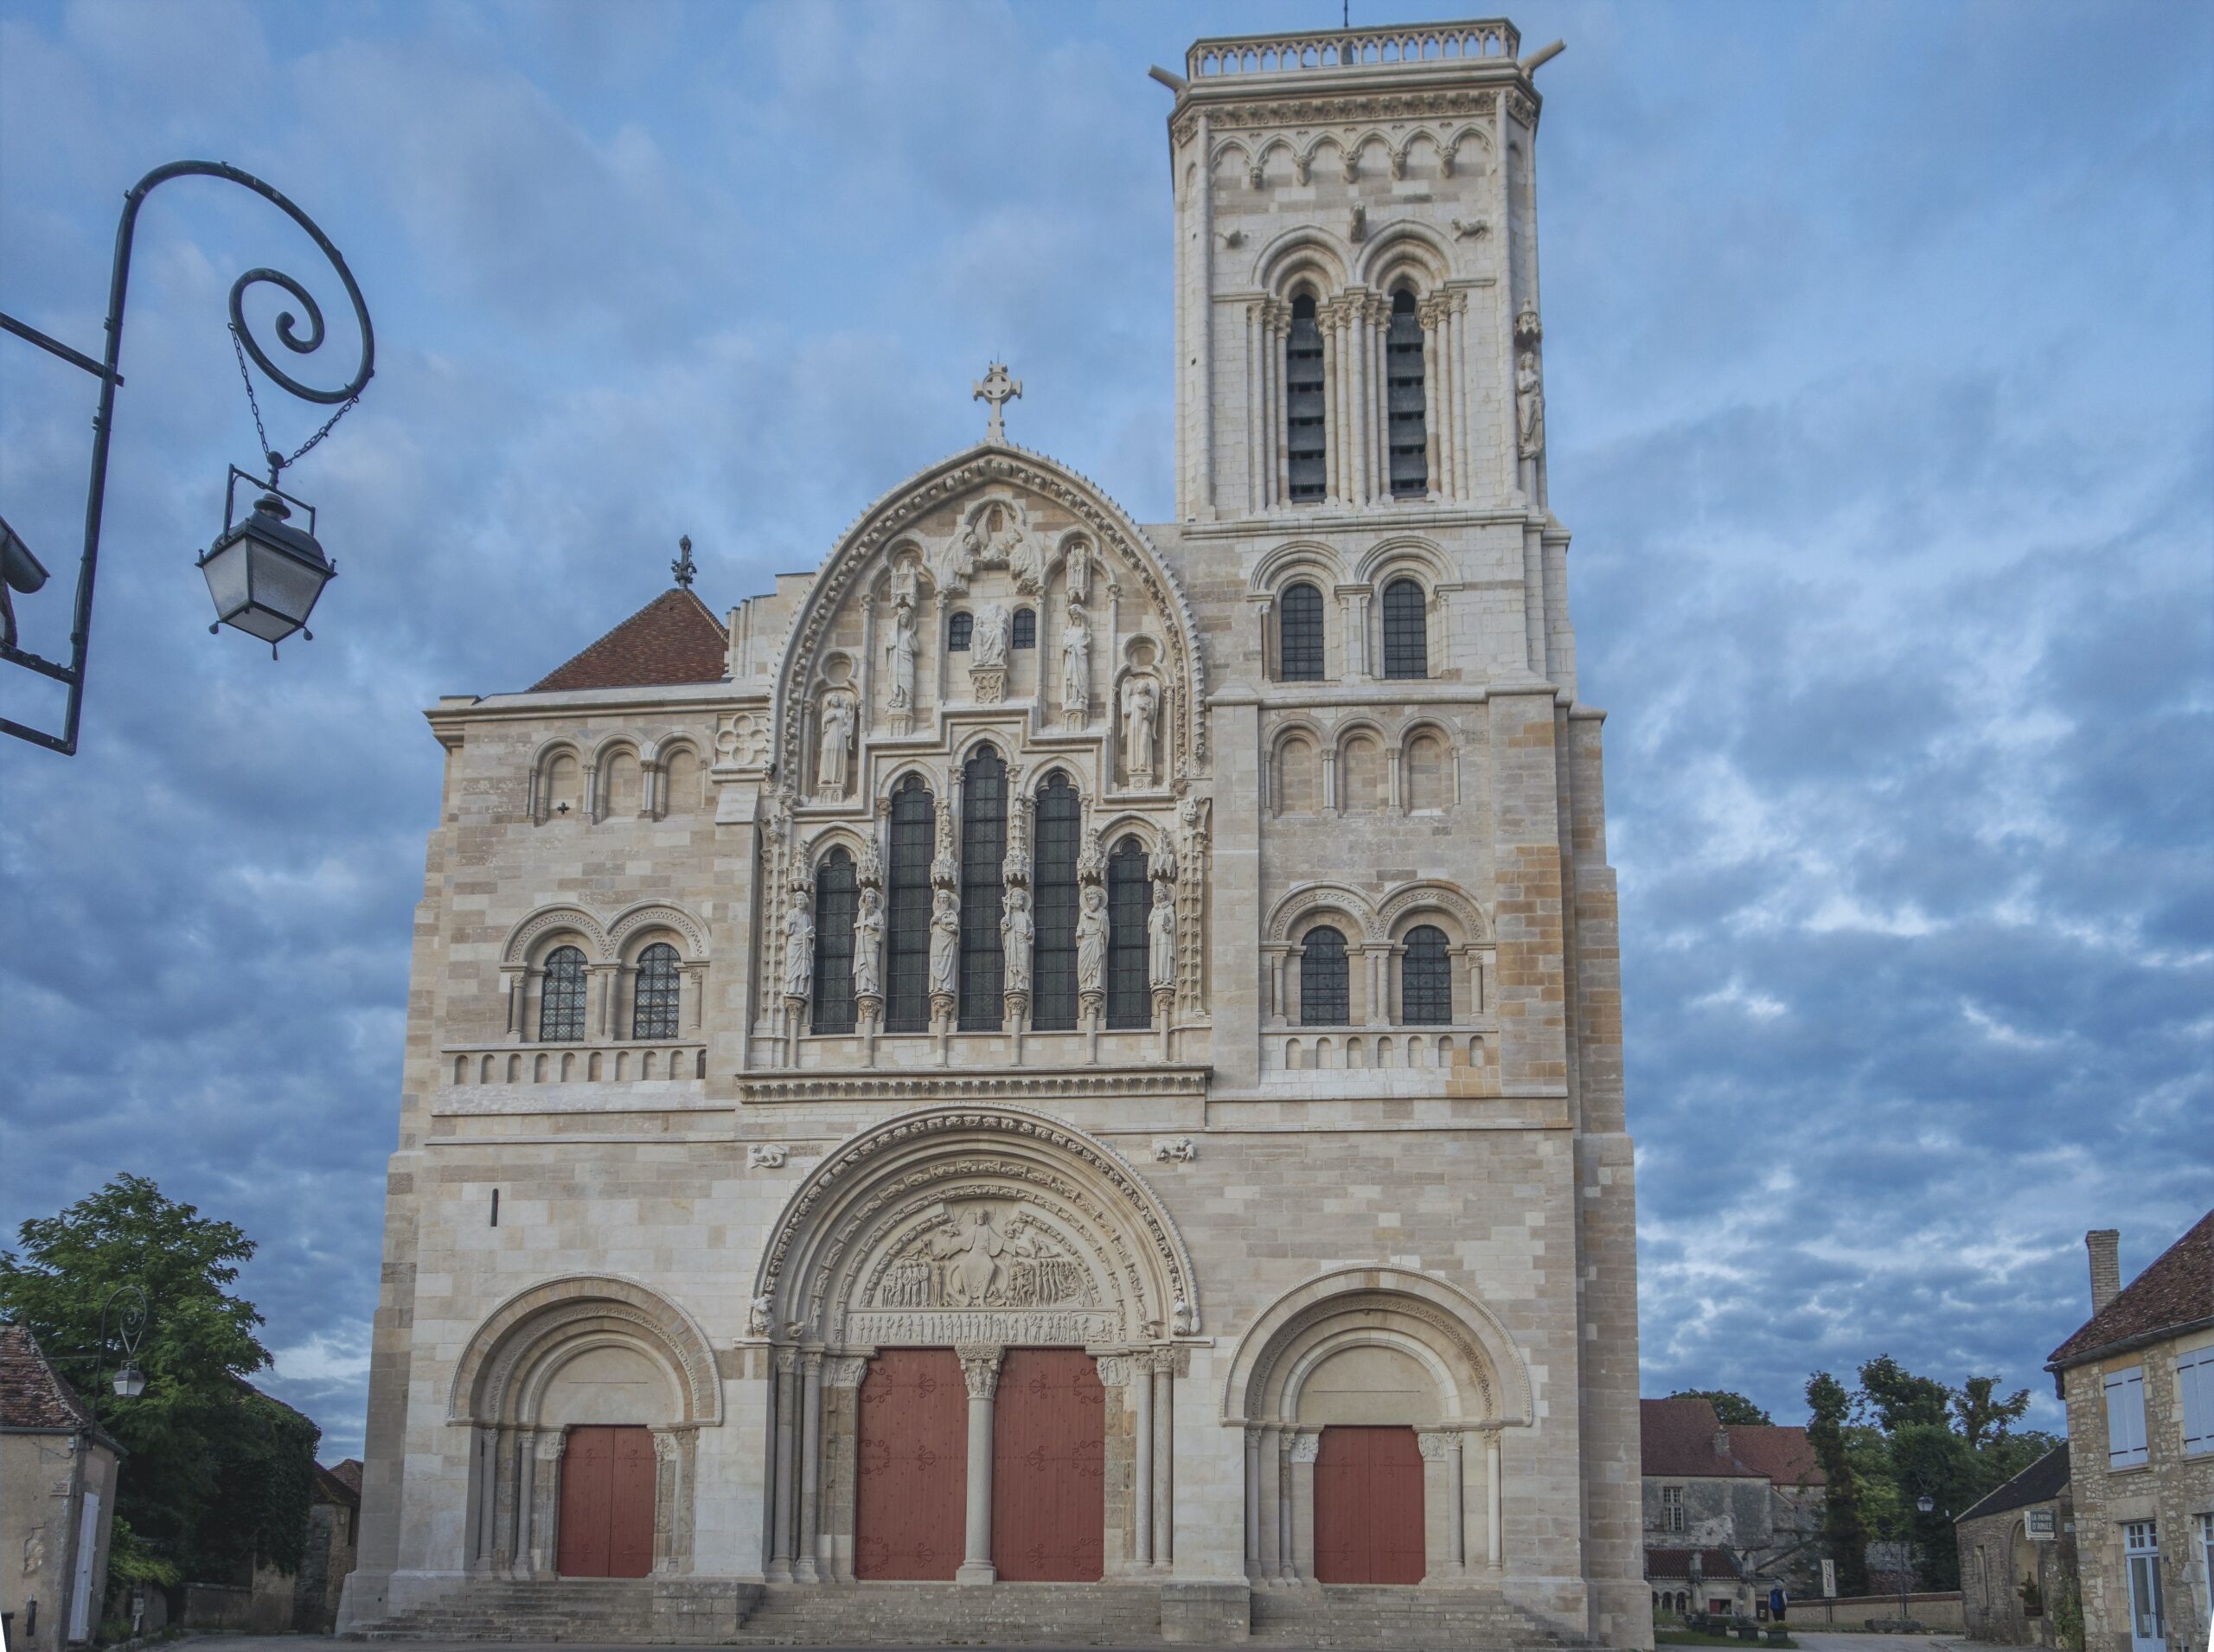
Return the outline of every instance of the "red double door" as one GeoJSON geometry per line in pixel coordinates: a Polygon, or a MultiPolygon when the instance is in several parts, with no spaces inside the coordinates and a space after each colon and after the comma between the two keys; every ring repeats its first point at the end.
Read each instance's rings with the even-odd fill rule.
{"type": "Polygon", "coordinates": [[[557,1567],[561,1576],[641,1578],[651,1572],[654,1546],[656,1461],[649,1429],[641,1426],[575,1426],[568,1431],[561,1466],[557,1567]]]}
{"type": "MultiPolygon", "coordinates": [[[[1097,1581],[1104,1570],[1104,1393],[1092,1358],[1078,1349],[1009,1349],[1001,1362],[994,1407],[993,1559],[999,1578],[1009,1581],[1097,1581]]],[[[895,1349],[876,1355],[861,1390],[856,1518],[856,1576],[869,1580],[950,1580],[963,1561],[965,1540],[968,1399],[957,1359],[950,1349],[895,1349]]]]}
{"type": "Polygon", "coordinates": [[[1408,1427],[1330,1426],[1322,1431],[1314,1482],[1315,1576],[1323,1584],[1411,1584],[1422,1581],[1425,1570],[1423,1465],[1415,1431],[1408,1427]]]}

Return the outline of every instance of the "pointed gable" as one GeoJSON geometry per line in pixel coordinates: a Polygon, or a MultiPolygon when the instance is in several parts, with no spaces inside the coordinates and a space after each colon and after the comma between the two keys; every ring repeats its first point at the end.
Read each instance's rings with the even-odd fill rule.
{"type": "Polygon", "coordinates": [[[720,682],[725,676],[728,655],[728,637],[721,624],[688,587],[667,591],[531,687],[532,692],[641,687],[720,682]]]}
{"type": "Polygon", "coordinates": [[[2214,1320],[2214,1211],[2210,1212],[2050,1355],[2046,1369],[2057,1372],[2117,1347],[2214,1320]]]}

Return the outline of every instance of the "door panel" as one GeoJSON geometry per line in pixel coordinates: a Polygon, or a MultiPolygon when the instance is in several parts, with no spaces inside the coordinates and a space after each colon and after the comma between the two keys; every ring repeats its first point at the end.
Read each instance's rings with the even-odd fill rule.
{"type": "Polygon", "coordinates": [[[856,1509],[855,1573],[862,1580],[953,1580],[964,1548],[967,1396],[957,1358],[951,1349],[888,1349],[874,1356],[861,1389],[856,1509]]]}
{"type": "Polygon", "coordinates": [[[1104,1393],[1092,1357],[1077,1349],[1014,1348],[1004,1355],[994,1405],[993,1559],[1001,1581],[1098,1581],[1104,1569],[1104,1393]]]}
{"type": "Polygon", "coordinates": [[[561,1575],[578,1577],[644,1577],[650,1572],[653,1556],[656,1473],[650,1431],[645,1427],[587,1425],[569,1429],[561,1467],[557,1568],[561,1575]]]}
{"type": "Polygon", "coordinates": [[[1332,1427],[1323,1429],[1315,1472],[1315,1573],[1319,1582],[1353,1584],[1410,1584],[1420,1582],[1425,1572],[1423,1465],[1415,1431],[1407,1427],[1332,1427]]]}

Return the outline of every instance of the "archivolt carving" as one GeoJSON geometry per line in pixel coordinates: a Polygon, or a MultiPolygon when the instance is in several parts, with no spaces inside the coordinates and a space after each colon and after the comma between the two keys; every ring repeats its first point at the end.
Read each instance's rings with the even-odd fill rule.
{"type": "Polygon", "coordinates": [[[573,931],[587,943],[586,951],[596,960],[604,960],[609,954],[608,933],[597,919],[581,908],[569,906],[544,907],[522,921],[510,932],[501,956],[503,965],[519,966],[528,963],[535,942],[555,932],[573,931]]]}
{"type": "Polygon", "coordinates": [[[707,1335],[688,1314],[649,1287],[612,1276],[574,1275],[547,1280],[516,1294],[489,1316],[473,1335],[457,1366],[449,1392],[448,1421],[459,1424],[517,1420],[519,1409],[534,1403],[534,1368],[549,1354],[573,1350],[580,1341],[626,1343],[656,1354],[678,1384],[681,1425],[713,1425],[722,1421],[721,1391],[707,1335]]]}
{"type": "Polygon", "coordinates": [[[682,907],[669,902],[655,901],[637,903],[618,914],[606,928],[610,953],[619,953],[627,938],[647,926],[663,926],[675,931],[685,938],[688,962],[701,962],[708,957],[708,932],[705,923],[682,907]]]}
{"type": "Polygon", "coordinates": [[[1289,944],[1290,931],[1302,917],[1319,909],[1340,910],[1353,920],[1364,934],[1373,936],[1377,931],[1374,910],[1364,896],[1347,885],[1319,881],[1299,885],[1281,898],[1271,911],[1265,931],[1267,942],[1273,944],[1289,944]]]}
{"type": "Polygon", "coordinates": [[[1439,881],[1427,880],[1396,888],[1379,906],[1368,937],[1373,940],[1386,940],[1398,919],[1409,912],[1427,906],[1439,907],[1452,914],[1462,925],[1469,943],[1489,941],[1491,933],[1480,907],[1459,888],[1439,881]]]}

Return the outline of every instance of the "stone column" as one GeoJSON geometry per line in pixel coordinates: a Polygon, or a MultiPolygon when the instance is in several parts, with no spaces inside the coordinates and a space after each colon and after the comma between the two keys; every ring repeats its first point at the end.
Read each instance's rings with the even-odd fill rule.
{"type": "Polygon", "coordinates": [[[1325,464],[1324,505],[1337,503],[1343,497],[1338,473],[1343,458],[1344,432],[1338,390],[1341,377],[1335,307],[1318,304],[1316,320],[1323,350],[1325,464]]]}
{"type": "Polygon", "coordinates": [[[1487,1565],[1494,1573],[1503,1569],[1503,1501],[1501,1475],[1501,1450],[1499,1432],[1494,1429],[1486,1434],[1487,1484],[1487,1565]]]}
{"type": "Polygon", "coordinates": [[[799,1505],[797,1540],[792,1567],[795,1581],[820,1581],[816,1549],[819,1522],[823,1354],[819,1350],[809,1350],[801,1354],[803,1423],[800,1449],[799,1505]]]}
{"type": "Polygon", "coordinates": [[[795,1417],[797,1351],[787,1347],[773,1351],[776,1373],[773,1402],[775,1418],[773,1470],[774,1502],[771,1550],[767,1575],[771,1580],[790,1581],[793,1576],[795,1417]]]}
{"type": "Polygon", "coordinates": [[[1449,1496],[1449,1518],[1448,1545],[1449,1559],[1456,1572],[1467,1572],[1465,1521],[1466,1487],[1464,1457],[1465,1436],[1456,1431],[1447,1437],[1446,1476],[1449,1496]]]}
{"type": "Polygon", "coordinates": [[[992,1559],[992,1487],[994,1401],[1003,1348],[989,1346],[966,1346],[957,1348],[969,1398],[964,1561],[957,1571],[957,1582],[964,1585],[990,1585],[997,1576],[992,1559]]]}
{"type": "Polygon", "coordinates": [[[1366,293],[1355,292],[1347,300],[1347,332],[1352,370],[1349,375],[1348,398],[1351,402],[1349,487],[1350,499],[1357,504],[1366,504],[1372,497],[1370,475],[1372,467],[1370,366],[1372,356],[1370,321],[1366,293]]]}
{"type": "Polygon", "coordinates": [[[1152,1380],[1154,1392],[1153,1491],[1152,1507],[1155,1526],[1151,1553],[1156,1566],[1170,1566],[1174,1560],[1173,1513],[1174,1433],[1172,1353],[1162,1349],[1155,1354],[1152,1380]]]}
{"type": "Polygon", "coordinates": [[[1261,1430],[1249,1424],[1244,1430],[1245,1476],[1245,1563],[1249,1580],[1257,1581],[1260,1575],[1260,1457],[1261,1430]]]}
{"type": "Polygon", "coordinates": [[[1154,1563],[1153,1527],[1153,1386],[1149,1354],[1141,1353],[1131,1357],[1132,1392],[1135,1403],[1134,1438],[1133,1527],[1136,1566],[1148,1568],[1154,1563]]]}
{"type": "MultiPolygon", "coordinates": [[[[1451,387],[1456,461],[1455,496],[1466,500],[1473,494],[1473,433],[1469,423],[1466,355],[1469,300],[1466,290],[1454,292],[1451,309],[1453,347],[1448,364],[1451,387]]],[[[1513,422],[1510,415],[1508,424],[1512,429],[1513,422]]]]}
{"type": "Polygon", "coordinates": [[[511,1043],[522,1041],[528,973],[524,969],[502,970],[502,980],[506,1000],[506,1015],[505,1041],[511,1043]]]}
{"type": "Polygon", "coordinates": [[[1245,347],[1247,430],[1246,455],[1246,507],[1249,511],[1258,511],[1264,504],[1261,465],[1266,427],[1265,388],[1260,353],[1266,333],[1261,321],[1262,304],[1250,302],[1245,308],[1245,347]]]}
{"type": "Polygon", "coordinates": [[[1291,1431],[1276,1431],[1276,1539],[1273,1580],[1284,1584],[1296,1582],[1297,1576],[1295,1561],[1292,1476],[1294,1434],[1291,1431]]]}
{"type": "Polygon", "coordinates": [[[1441,348],[1441,331],[1444,323],[1444,307],[1433,298],[1423,304],[1417,317],[1421,322],[1425,401],[1425,460],[1427,487],[1435,496],[1450,496],[1441,462],[1444,420],[1437,416],[1443,406],[1444,387],[1440,369],[1444,352],[1441,348]]]}
{"type": "Polygon", "coordinates": [[[1291,1549],[1287,1581],[1312,1581],[1315,1577],[1315,1466],[1319,1456],[1320,1430],[1298,1430],[1290,1436],[1290,1482],[1289,1493],[1291,1549]]]}

